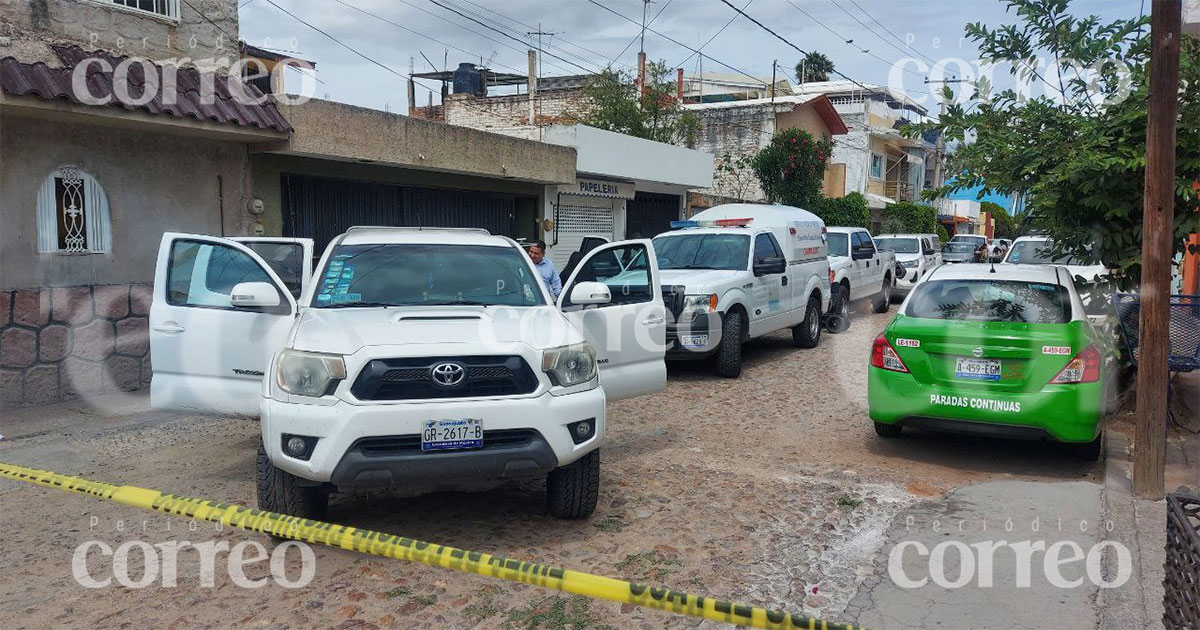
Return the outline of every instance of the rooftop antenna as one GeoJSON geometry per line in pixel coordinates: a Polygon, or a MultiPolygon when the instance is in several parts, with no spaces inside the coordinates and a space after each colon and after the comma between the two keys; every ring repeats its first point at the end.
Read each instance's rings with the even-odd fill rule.
{"type": "Polygon", "coordinates": [[[544,57],[543,52],[542,37],[545,35],[551,38],[551,42],[554,35],[559,34],[559,32],[555,32],[543,31],[540,20],[536,31],[527,32],[527,36],[532,36],[536,35],[538,39],[537,48],[538,54],[537,58],[538,66],[538,78],[541,78],[542,72],[542,58],[544,57]]]}

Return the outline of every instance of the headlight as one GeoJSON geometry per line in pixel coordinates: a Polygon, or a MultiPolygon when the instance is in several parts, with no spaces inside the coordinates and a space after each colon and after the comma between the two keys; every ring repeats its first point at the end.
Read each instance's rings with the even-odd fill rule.
{"type": "Polygon", "coordinates": [[[346,378],[346,368],[342,356],[338,355],[287,350],[282,350],[276,363],[276,383],[282,390],[291,394],[316,397],[325,395],[332,384],[346,378]]]}
{"type": "Polygon", "coordinates": [[[710,313],[715,312],[718,299],[717,294],[706,294],[702,295],[685,295],[681,314],[710,313]]]}
{"type": "Polygon", "coordinates": [[[907,261],[901,261],[900,264],[902,267],[909,268],[915,268],[919,267],[920,262],[917,260],[909,260],[907,261]]]}
{"type": "Polygon", "coordinates": [[[542,366],[543,371],[550,375],[553,382],[558,386],[567,387],[587,382],[593,379],[597,372],[596,354],[594,349],[589,343],[582,343],[555,348],[544,351],[542,366]]]}

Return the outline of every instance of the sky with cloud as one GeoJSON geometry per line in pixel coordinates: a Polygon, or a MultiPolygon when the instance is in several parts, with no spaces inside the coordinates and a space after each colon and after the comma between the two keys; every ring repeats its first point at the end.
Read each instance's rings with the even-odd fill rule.
{"type": "MultiPolygon", "coordinates": [[[[417,73],[456,67],[461,62],[484,63],[496,71],[525,74],[527,50],[538,41],[531,31],[554,32],[543,38],[543,75],[579,74],[612,65],[629,70],[635,65],[644,4],[639,0],[240,0],[240,37],[249,43],[317,62],[315,96],[372,108],[406,110],[406,77],[412,64],[417,73]]],[[[1003,0],[729,0],[802,50],[819,51],[831,58],[839,71],[860,82],[889,84],[889,74],[898,60],[910,57],[932,67],[934,61],[952,58],[973,62],[978,57],[974,44],[962,38],[965,23],[979,21],[992,26],[1016,22],[1003,0]]],[[[698,69],[697,56],[684,46],[704,49],[704,73],[745,74],[769,78],[774,59],[784,68],[793,68],[800,54],[718,0],[656,0],[645,7],[649,24],[644,43],[649,57],[694,74],[698,69]]],[[[1079,16],[1097,14],[1103,21],[1134,17],[1150,7],[1141,0],[1073,0],[1070,11],[1079,16]]],[[[930,74],[911,62],[898,75],[911,95],[929,94],[924,79],[930,74]]],[[[439,84],[424,80],[417,89],[417,104],[424,104],[439,84]]],[[[288,91],[297,91],[292,77],[288,91]]]]}

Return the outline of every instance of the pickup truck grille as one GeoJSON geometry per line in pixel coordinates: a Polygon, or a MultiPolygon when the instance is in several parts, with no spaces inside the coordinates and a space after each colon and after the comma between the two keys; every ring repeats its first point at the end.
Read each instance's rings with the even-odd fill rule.
{"type": "Polygon", "coordinates": [[[350,390],[359,400],[404,400],[445,399],[490,396],[512,396],[532,393],[539,386],[536,375],[523,358],[516,355],[503,356],[462,356],[376,359],[369,362],[360,372],[350,390]],[[433,378],[433,368],[447,363],[460,366],[465,372],[460,383],[444,386],[433,378]]]}
{"type": "Polygon", "coordinates": [[[682,311],[683,305],[683,301],[686,287],[682,285],[662,285],[663,298],[667,313],[671,315],[670,321],[677,321],[682,311]]]}
{"type": "MultiPolygon", "coordinates": [[[[421,435],[404,435],[363,438],[356,441],[350,450],[357,450],[368,456],[380,456],[411,452],[421,452],[421,435]]],[[[509,448],[527,444],[540,434],[534,429],[504,429],[502,430],[488,430],[483,432],[483,450],[509,448]]]]}

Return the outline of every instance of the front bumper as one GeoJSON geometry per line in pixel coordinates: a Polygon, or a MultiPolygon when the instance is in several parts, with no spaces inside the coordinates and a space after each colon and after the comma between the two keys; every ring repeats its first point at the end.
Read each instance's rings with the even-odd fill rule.
{"type": "Polygon", "coordinates": [[[719,349],[722,327],[721,313],[699,313],[690,322],[668,323],[666,333],[666,358],[670,360],[682,360],[703,358],[711,355],[719,349]]]}
{"type": "Polygon", "coordinates": [[[1101,383],[1066,385],[1047,385],[1041,391],[1024,393],[999,392],[921,384],[909,374],[868,367],[868,392],[869,416],[874,422],[920,428],[1000,435],[1022,438],[1046,437],[1061,442],[1090,442],[1098,435],[1102,416],[1103,390],[1101,383]]]}
{"type": "Polygon", "coordinates": [[[556,397],[548,393],[536,397],[444,400],[356,405],[341,401],[329,406],[280,402],[267,397],[261,400],[262,437],[269,458],[276,467],[312,482],[333,482],[341,490],[389,487],[412,487],[428,490],[467,489],[500,480],[535,477],[572,462],[598,447],[605,437],[605,395],[601,386],[589,390],[556,397]],[[482,449],[422,452],[419,445],[424,423],[429,420],[473,418],[482,419],[485,445],[482,449]],[[308,461],[287,456],[282,449],[282,434],[318,437],[308,461]],[[582,444],[574,444],[566,424],[594,418],[594,435],[582,444]],[[363,448],[371,438],[392,438],[394,443],[416,440],[416,448],[383,450],[363,448]],[[524,439],[508,439],[505,444],[489,445],[489,434],[509,436],[524,434],[524,439]]]}

